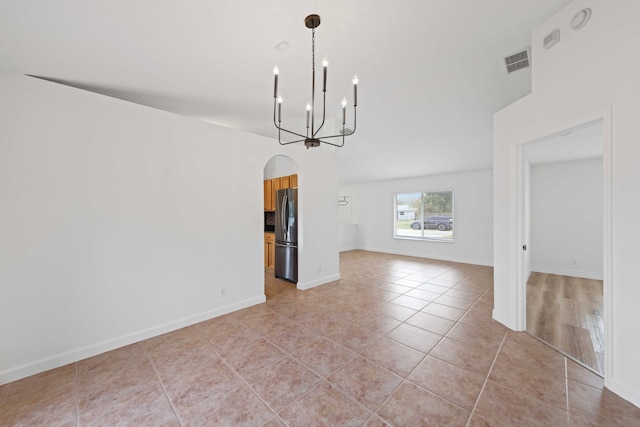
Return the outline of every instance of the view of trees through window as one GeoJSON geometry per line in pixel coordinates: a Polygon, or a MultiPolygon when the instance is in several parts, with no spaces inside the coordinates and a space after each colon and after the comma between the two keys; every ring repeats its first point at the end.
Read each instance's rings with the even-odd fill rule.
{"type": "Polygon", "coordinates": [[[453,191],[440,191],[435,192],[397,193],[395,199],[395,237],[404,238],[413,238],[448,241],[453,241],[453,191]]]}

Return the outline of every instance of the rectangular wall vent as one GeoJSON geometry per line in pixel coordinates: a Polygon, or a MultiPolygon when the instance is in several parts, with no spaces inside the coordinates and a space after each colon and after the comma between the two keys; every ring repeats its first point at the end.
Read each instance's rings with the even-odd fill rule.
{"type": "Polygon", "coordinates": [[[546,50],[551,48],[560,41],[560,31],[559,29],[555,29],[548,35],[543,39],[543,46],[546,50]]]}
{"type": "Polygon", "coordinates": [[[524,49],[504,58],[506,67],[507,73],[511,73],[518,70],[529,67],[530,65],[530,60],[529,47],[524,49]]]}

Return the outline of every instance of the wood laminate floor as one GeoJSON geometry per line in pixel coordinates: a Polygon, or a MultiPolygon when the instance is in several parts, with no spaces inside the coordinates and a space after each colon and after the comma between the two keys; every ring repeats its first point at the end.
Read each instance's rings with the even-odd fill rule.
{"type": "Polygon", "coordinates": [[[602,314],[603,300],[603,281],[533,272],[530,277],[527,284],[527,332],[539,338],[596,371],[602,374],[604,361],[604,326],[602,314]]]}

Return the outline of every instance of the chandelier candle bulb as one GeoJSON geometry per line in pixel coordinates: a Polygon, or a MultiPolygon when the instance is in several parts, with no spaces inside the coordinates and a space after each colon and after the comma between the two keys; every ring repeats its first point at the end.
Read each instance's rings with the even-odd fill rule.
{"type": "Polygon", "coordinates": [[[346,97],[344,97],[341,104],[342,106],[343,123],[341,124],[345,125],[346,123],[346,108],[347,102],[346,97]]]}
{"type": "Polygon", "coordinates": [[[323,92],[326,92],[327,72],[328,64],[328,61],[326,57],[325,57],[323,61],[323,92]]]}
{"type": "Polygon", "coordinates": [[[354,107],[358,106],[357,105],[357,89],[358,79],[357,75],[354,75],[353,82],[353,89],[354,103],[354,107]]]}
{"type": "Polygon", "coordinates": [[[311,105],[308,103],[306,107],[306,122],[307,134],[308,132],[309,127],[310,115],[311,105]]]}
{"type": "Polygon", "coordinates": [[[281,112],[282,98],[280,97],[277,98],[278,104],[278,122],[281,122],[281,112]]]}
{"type": "Polygon", "coordinates": [[[277,98],[278,94],[278,78],[279,70],[277,66],[274,69],[274,98],[277,98]]]}

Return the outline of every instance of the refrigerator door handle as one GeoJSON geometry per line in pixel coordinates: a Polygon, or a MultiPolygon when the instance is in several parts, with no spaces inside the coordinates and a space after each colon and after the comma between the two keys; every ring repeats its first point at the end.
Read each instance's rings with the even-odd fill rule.
{"type": "MultiPolygon", "coordinates": [[[[284,227],[284,207],[282,203],[280,203],[280,217],[279,219],[282,232],[282,236],[277,236],[277,238],[284,240],[286,240],[286,231],[284,227]]],[[[283,195],[282,200],[283,201],[284,200],[284,196],[283,195]]]]}
{"type": "Polygon", "coordinates": [[[283,196],[282,200],[281,221],[283,233],[284,240],[288,242],[289,240],[288,216],[288,195],[285,193],[283,196]]]}
{"type": "Polygon", "coordinates": [[[276,242],[276,246],[281,247],[287,248],[298,249],[298,246],[296,245],[285,244],[276,242]]]}

